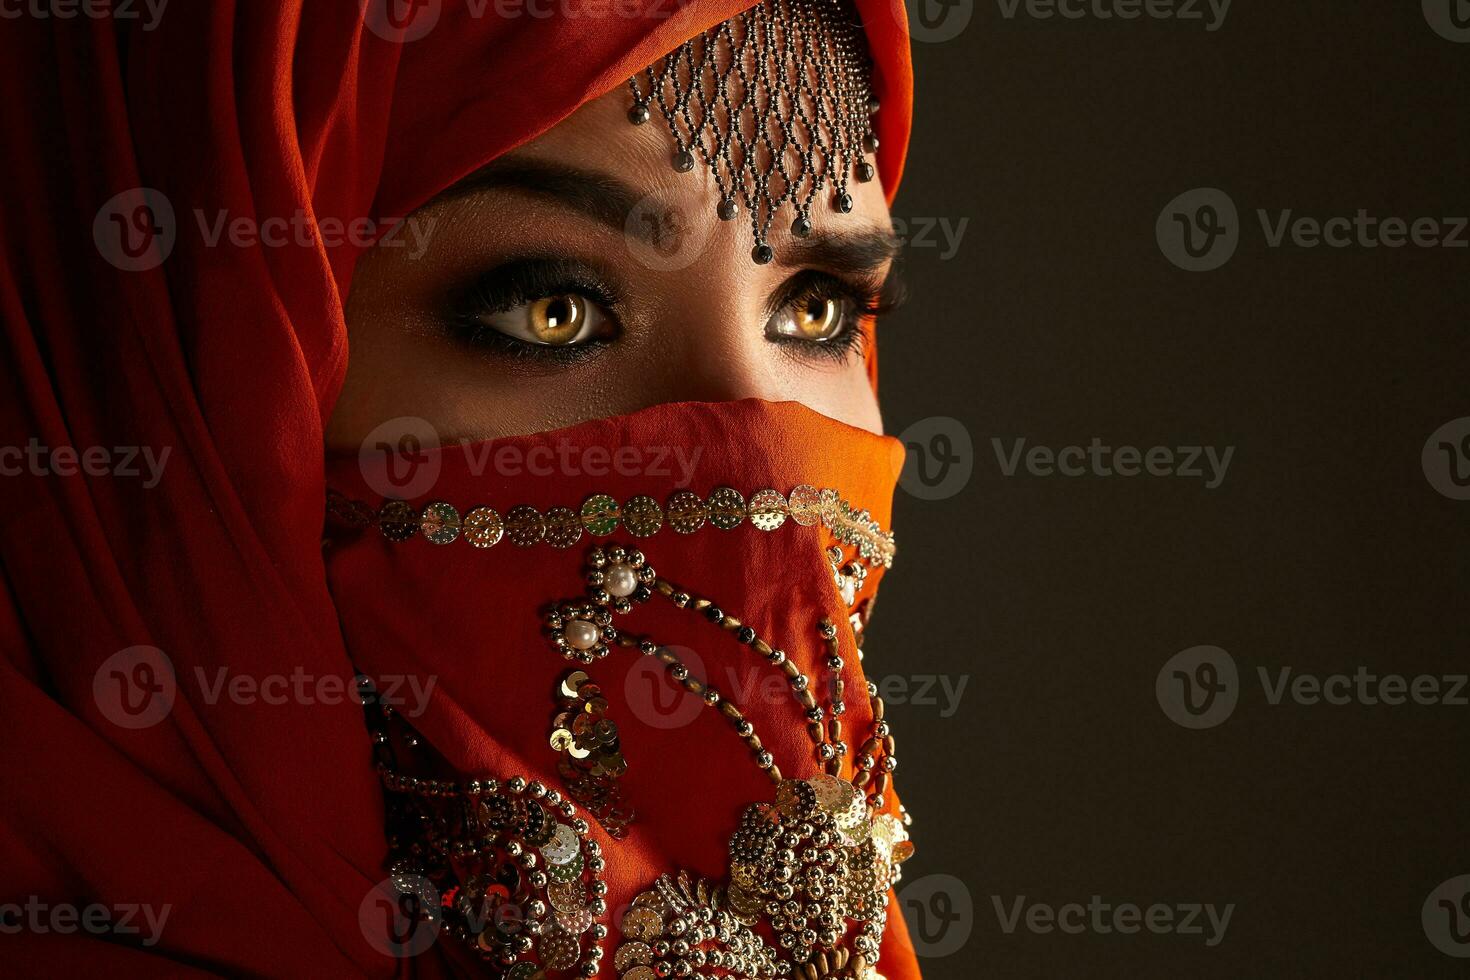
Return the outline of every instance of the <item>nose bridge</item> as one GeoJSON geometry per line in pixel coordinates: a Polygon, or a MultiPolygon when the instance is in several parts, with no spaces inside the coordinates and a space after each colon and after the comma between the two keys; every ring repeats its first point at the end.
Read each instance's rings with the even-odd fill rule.
{"type": "Polygon", "coordinates": [[[650,368],[645,382],[656,376],[661,401],[730,401],[753,397],[773,401],[790,399],[794,395],[784,390],[779,372],[772,370],[772,352],[765,336],[759,300],[745,294],[739,281],[724,277],[718,280],[687,281],[670,293],[670,302],[658,313],[662,322],[653,325],[657,340],[649,346],[650,368]]]}

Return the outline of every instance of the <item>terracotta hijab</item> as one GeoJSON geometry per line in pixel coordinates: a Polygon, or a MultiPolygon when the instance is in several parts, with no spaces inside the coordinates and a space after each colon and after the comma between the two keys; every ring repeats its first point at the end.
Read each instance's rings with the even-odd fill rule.
{"type": "MultiPolygon", "coordinates": [[[[387,629],[411,661],[422,621],[394,600],[427,586],[429,553],[343,549],[330,578],[321,552],[326,481],[321,431],[342,381],[348,349],[342,311],[355,260],[369,239],[449,183],[545,130],[684,39],[740,10],[742,2],[633,4],[649,16],[566,16],[629,5],[561,3],[556,17],[505,16],[473,0],[218,3],[168,4],[154,22],[146,6],[114,4],[113,16],[12,20],[0,35],[0,70],[12,95],[1,121],[0,240],[3,244],[0,446],[26,449],[0,457],[0,561],[6,588],[0,599],[0,748],[6,768],[0,799],[0,903],[169,907],[167,923],[151,946],[121,928],[104,937],[69,928],[4,928],[0,954],[9,969],[38,974],[344,976],[435,970],[434,963],[385,958],[359,924],[359,904],[383,873],[382,801],[359,705],[327,684],[306,697],[219,696],[231,678],[352,678],[355,663],[382,672],[387,629]],[[221,217],[286,217],[309,232],[286,247],[210,244],[200,228],[221,217]],[[129,681],[173,690],[165,716],[133,726],[110,690],[121,662],[129,681]],[[365,237],[326,233],[366,217],[365,237]],[[413,574],[381,562],[423,564],[413,574]]],[[[725,446],[741,426],[762,421],[775,436],[740,459],[707,459],[695,481],[789,481],[806,468],[820,422],[794,406],[739,405],[714,411],[705,442],[725,446]]],[[[909,117],[910,75],[902,4],[862,2],[881,101],[879,170],[891,198],[900,173],[909,117]]],[[[456,714],[453,705],[480,711],[487,693],[460,686],[435,718],[448,754],[483,763],[511,722],[456,714]]],[[[828,472],[804,478],[852,482],[885,524],[895,462],[890,443],[850,434],[880,476],[828,472]]],[[[685,854],[643,846],[618,877],[639,888],[674,865],[712,861],[701,843],[685,854]]],[[[558,487],[484,485],[448,467],[439,494],[551,497],[558,487]]],[[[710,805],[708,839],[719,846],[733,817],[710,805]]],[[[911,958],[884,952],[888,977],[916,976],[911,958]]],[[[539,602],[576,591],[573,581],[525,589],[539,602]]],[[[531,734],[544,743],[543,705],[536,704],[531,734]]],[[[684,420],[706,410],[674,407],[684,420]]]]}

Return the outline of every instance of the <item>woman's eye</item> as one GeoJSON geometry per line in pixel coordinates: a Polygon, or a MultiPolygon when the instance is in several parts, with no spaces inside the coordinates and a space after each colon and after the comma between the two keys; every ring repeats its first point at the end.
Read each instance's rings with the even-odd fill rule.
{"type": "Polygon", "coordinates": [[[553,347],[570,347],[608,335],[609,317],[599,304],[578,293],[559,293],[518,305],[510,309],[479,317],[482,324],[514,339],[537,345],[553,347]]]}
{"type": "Polygon", "coordinates": [[[835,297],[812,296],[796,300],[776,313],[767,324],[767,336],[775,338],[790,338],[820,343],[835,340],[842,336],[848,324],[853,303],[847,299],[835,297]]]}

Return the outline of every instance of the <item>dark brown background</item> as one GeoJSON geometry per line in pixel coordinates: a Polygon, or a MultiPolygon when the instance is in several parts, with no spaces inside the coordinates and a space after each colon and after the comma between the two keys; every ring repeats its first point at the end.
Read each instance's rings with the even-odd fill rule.
{"type": "Polygon", "coordinates": [[[1420,448],[1439,425],[1470,414],[1470,249],[1267,248],[1255,209],[1311,215],[1463,216],[1470,212],[1470,48],[1432,32],[1417,2],[1235,1],[1221,30],[1181,21],[1005,20],[995,0],[977,0],[966,31],[947,43],[915,43],[918,109],[910,166],[896,215],[970,220],[957,256],[915,245],[908,250],[912,301],[883,327],[883,384],[888,426],[895,434],[929,415],[958,418],[974,440],[973,476],[961,494],[936,502],[898,496],[899,564],[886,582],[867,650],[871,674],[969,676],[957,714],[945,719],[936,705],[894,705],[902,789],[921,845],[905,883],[944,871],[960,877],[973,917],[968,941],[957,954],[924,960],[926,977],[1438,977],[1470,974],[1470,962],[1437,952],[1421,928],[1420,907],[1436,884],[1470,870],[1465,706],[1269,706],[1254,671],[1448,673],[1468,670],[1465,592],[1470,505],[1437,494],[1421,469],[1420,448]],[[1236,446],[1225,483],[1213,491],[1193,479],[1002,476],[989,440],[1083,446],[1095,435],[1111,444],[1236,446]],[[1224,942],[1208,949],[1201,936],[1004,933],[991,901],[1087,902],[1094,893],[1109,901],[1236,904],[1224,942]],[[1199,643],[1223,646],[1242,669],[1241,703],[1223,726],[1192,732],[1170,722],[1155,699],[1155,677],[1170,655],[1199,643]],[[1218,271],[1189,274],[1166,261],[1154,237],[1155,218],[1174,196],[1201,185],[1223,188],[1241,210],[1241,245],[1218,271]]]}

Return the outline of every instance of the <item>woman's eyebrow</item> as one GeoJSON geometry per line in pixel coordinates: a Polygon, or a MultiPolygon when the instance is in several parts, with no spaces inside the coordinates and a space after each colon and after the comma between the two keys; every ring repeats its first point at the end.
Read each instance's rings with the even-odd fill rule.
{"type": "Polygon", "coordinates": [[[435,200],[453,200],[482,190],[502,189],[519,191],[550,199],[615,230],[624,231],[628,217],[643,196],[632,186],[610,175],[527,158],[505,157],[480,168],[437,195],[435,200]]]}
{"type": "MultiPolygon", "coordinates": [[[[610,174],[530,158],[510,156],[489,163],[442,191],[435,200],[453,200],[479,191],[495,189],[519,191],[550,199],[613,230],[655,238],[658,228],[627,220],[644,196],[631,185],[610,174]]],[[[788,238],[776,251],[782,265],[812,266],[860,273],[877,271],[898,256],[902,244],[890,228],[871,225],[860,230],[815,232],[805,239],[788,238]]]]}

